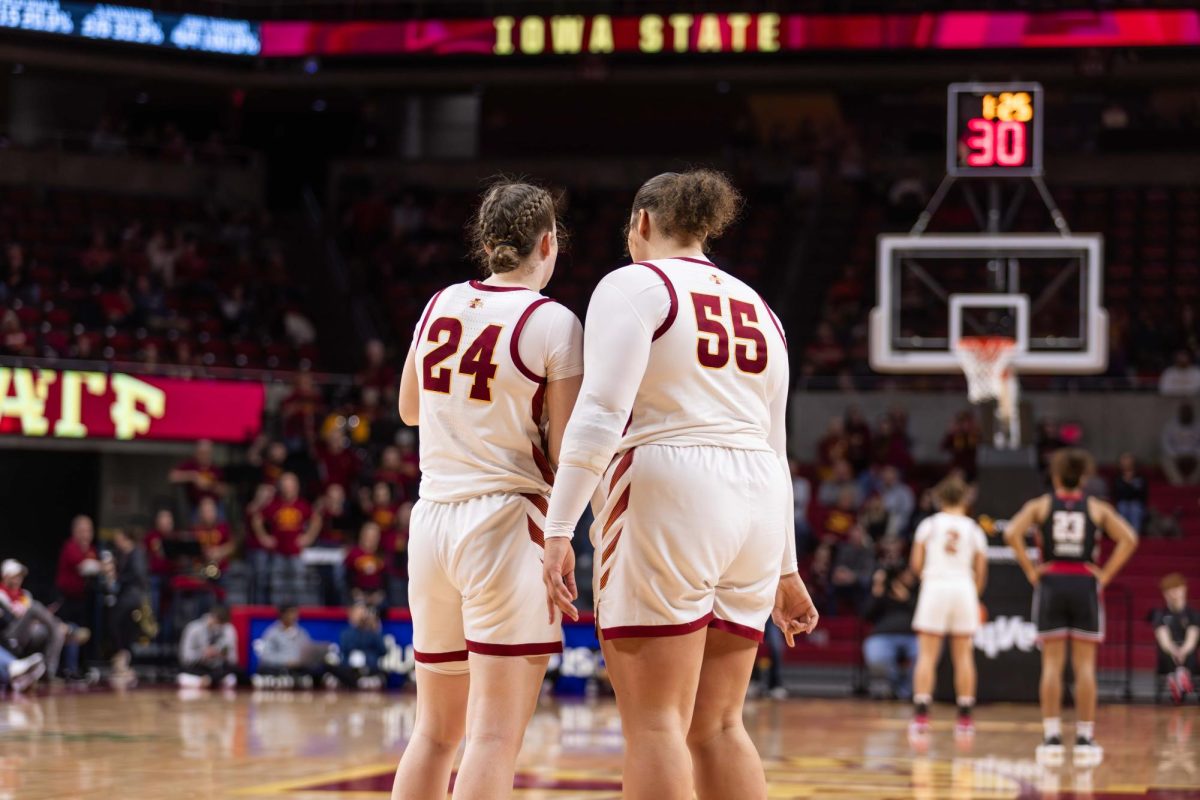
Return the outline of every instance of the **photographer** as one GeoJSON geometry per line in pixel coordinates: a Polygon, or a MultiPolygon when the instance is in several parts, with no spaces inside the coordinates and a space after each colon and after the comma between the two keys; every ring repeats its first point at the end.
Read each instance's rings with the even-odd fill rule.
{"type": "Polygon", "coordinates": [[[886,678],[891,696],[904,700],[910,699],[912,692],[911,672],[917,655],[917,638],[911,629],[916,603],[916,579],[912,572],[905,566],[878,570],[873,574],[871,591],[864,613],[865,620],[872,624],[872,630],[863,643],[864,658],[869,676],[886,678]]]}
{"type": "Polygon", "coordinates": [[[101,580],[102,602],[107,612],[109,628],[115,653],[112,660],[112,684],[119,686],[133,686],[136,682],[136,677],[130,667],[132,645],[141,637],[152,638],[158,631],[147,601],[148,568],[146,555],[132,535],[126,531],[119,529],[114,532],[112,549],[101,554],[101,580]]]}
{"type": "Polygon", "coordinates": [[[230,622],[229,608],[218,605],[185,627],[180,646],[180,663],[182,668],[178,680],[180,686],[190,688],[205,688],[216,685],[231,689],[238,684],[237,634],[230,622]]]}

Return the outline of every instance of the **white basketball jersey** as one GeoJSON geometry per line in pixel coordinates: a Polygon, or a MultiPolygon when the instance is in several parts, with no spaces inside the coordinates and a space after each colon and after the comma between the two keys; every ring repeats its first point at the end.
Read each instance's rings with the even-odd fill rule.
{"type": "Polygon", "coordinates": [[[787,393],[788,367],[786,342],[779,322],[758,294],[741,280],[701,259],[677,258],[628,265],[605,278],[617,282],[628,296],[650,290],[660,292],[665,283],[669,302],[655,331],[649,359],[620,449],[666,440],[679,445],[711,445],[754,450],[769,450],[768,437],[772,425],[771,402],[779,393],[787,393]]]}
{"type": "Polygon", "coordinates": [[[973,581],[975,555],[981,552],[986,553],[987,539],[979,525],[969,517],[941,512],[927,518],[919,525],[915,534],[915,542],[924,544],[925,558],[921,580],[962,579],[973,581]]]}
{"type": "Polygon", "coordinates": [[[494,492],[547,494],[554,479],[544,441],[546,419],[544,400],[546,382],[582,374],[582,336],[579,321],[568,309],[532,290],[471,281],[444,288],[429,301],[412,343],[420,390],[419,424],[422,499],[451,503],[494,492]]]}

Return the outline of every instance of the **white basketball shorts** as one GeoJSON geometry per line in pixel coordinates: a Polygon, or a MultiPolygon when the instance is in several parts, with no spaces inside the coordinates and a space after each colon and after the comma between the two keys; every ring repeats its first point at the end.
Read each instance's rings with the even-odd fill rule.
{"type": "Polygon", "coordinates": [[[443,674],[465,674],[468,670],[468,653],[496,656],[530,656],[562,652],[562,626],[548,622],[542,573],[543,533],[548,500],[540,495],[496,493],[461,502],[446,503],[418,500],[410,519],[409,561],[409,595],[416,665],[443,674]]]}
{"type": "Polygon", "coordinates": [[[603,476],[594,505],[599,508],[590,536],[595,547],[594,578],[597,623],[605,639],[682,635],[710,626],[759,642],[773,605],[780,574],[787,515],[791,513],[785,474],[775,453],[708,446],[673,446],[653,444],[640,446],[619,455],[603,476]]]}
{"type": "Polygon", "coordinates": [[[980,625],[980,610],[977,592],[972,580],[940,580],[934,579],[922,583],[912,626],[916,632],[944,635],[973,635],[980,625]]]}

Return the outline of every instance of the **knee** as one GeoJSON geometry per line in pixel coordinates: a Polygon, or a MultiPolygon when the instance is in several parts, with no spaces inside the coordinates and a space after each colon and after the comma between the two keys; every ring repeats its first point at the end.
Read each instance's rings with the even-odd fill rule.
{"type": "Polygon", "coordinates": [[[686,735],[686,741],[689,748],[694,750],[705,746],[731,733],[743,730],[743,722],[740,708],[724,710],[718,714],[706,717],[695,716],[686,735]]]}
{"type": "Polygon", "coordinates": [[[471,749],[481,749],[496,753],[502,753],[507,752],[515,755],[520,749],[523,737],[522,732],[518,730],[511,730],[489,726],[469,729],[466,734],[466,748],[471,749]]]}

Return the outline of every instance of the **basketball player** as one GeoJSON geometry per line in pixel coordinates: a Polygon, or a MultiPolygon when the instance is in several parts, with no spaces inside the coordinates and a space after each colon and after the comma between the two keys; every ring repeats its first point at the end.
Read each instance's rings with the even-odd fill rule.
{"type": "Polygon", "coordinates": [[[626,242],[635,262],[604,277],[591,298],[586,324],[584,386],[564,439],[561,466],[551,498],[544,574],[551,620],[558,609],[574,618],[574,561],[569,540],[577,520],[598,486],[594,527],[596,613],[606,661],[617,697],[625,740],[624,797],[629,799],[766,798],[763,768],[742,721],[742,707],[765,622],[772,611],[788,642],[816,626],[817,614],[796,569],[794,522],[785,435],[788,376],[786,343],[777,319],[756,292],[706,258],[705,243],[725,230],[738,213],[741,198],[722,174],[698,170],[658,175],[643,184],[634,200],[626,242]]]}
{"type": "Polygon", "coordinates": [[[1093,766],[1102,760],[1103,749],[1095,743],[1096,682],[1095,667],[1097,646],[1104,640],[1104,615],[1101,593],[1130,558],[1137,547],[1137,534],[1109,503],[1085,494],[1081,488],[1095,466],[1085,450],[1073,448],[1056,450],[1049,463],[1054,492],[1028,501],[1005,530],[1005,538],[1034,589],[1033,613],[1042,649],[1040,695],[1045,739],[1036,751],[1039,760],[1052,766],[1062,762],[1064,753],[1061,725],[1062,673],[1070,640],[1077,719],[1073,760],[1079,766],[1093,766]],[[1041,547],[1041,566],[1034,567],[1025,548],[1025,533],[1036,527],[1041,547]],[[1100,532],[1114,540],[1116,548],[1101,568],[1096,564],[1100,532]]]}
{"type": "Polygon", "coordinates": [[[561,627],[546,621],[540,578],[544,516],[561,438],[581,382],[583,332],[575,315],[539,293],[552,277],[559,246],[555,204],[549,192],[529,184],[500,182],[487,189],[472,227],[477,255],[490,274],[486,279],[453,285],[435,294],[425,308],[404,366],[400,394],[400,413],[406,424],[420,424],[421,493],[410,519],[409,564],[418,701],[415,730],[398,768],[392,796],[396,800],[445,798],[454,759],[465,730],[466,744],[454,790],[454,797],[497,798],[511,796],[516,761],[524,731],[533,712],[550,655],[561,651],[561,627]]]}
{"type": "Polygon", "coordinates": [[[921,578],[921,587],[912,626],[918,635],[918,656],[914,674],[914,717],[910,732],[923,737],[929,730],[928,716],[944,637],[950,636],[958,714],[955,733],[965,737],[973,733],[972,711],[975,700],[976,679],[973,638],[980,621],[979,597],[984,588],[987,572],[986,536],[978,524],[967,515],[968,487],[961,478],[953,474],[936,486],[933,493],[941,511],[922,522],[916,529],[911,558],[911,570],[921,578]]]}

